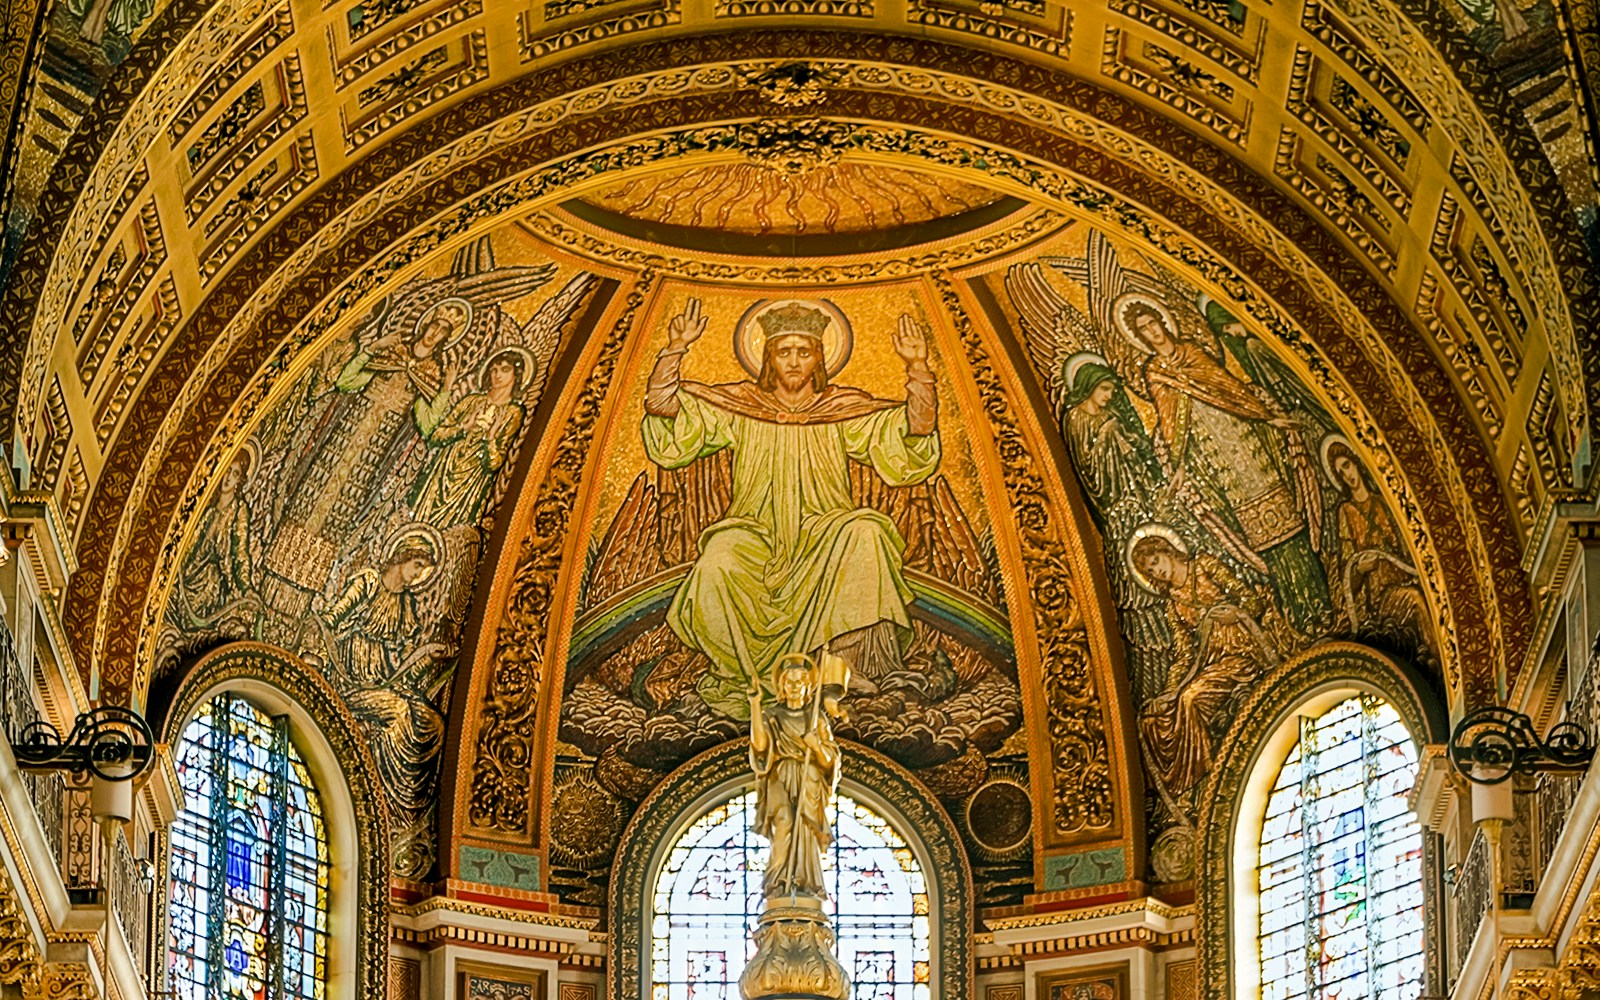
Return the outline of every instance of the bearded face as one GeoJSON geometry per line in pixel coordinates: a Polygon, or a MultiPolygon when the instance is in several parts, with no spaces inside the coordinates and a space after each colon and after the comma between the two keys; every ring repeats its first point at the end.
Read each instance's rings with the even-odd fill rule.
{"type": "Polygon", "coordinates": [[[811,337],[794,334],[780,334],[767,342],[765,356],[764,387],[781,388],[787,393],[801,393],[808,385],[818,392],[826,384],[821,376],[823,360],[820,342],[811,337]]]}

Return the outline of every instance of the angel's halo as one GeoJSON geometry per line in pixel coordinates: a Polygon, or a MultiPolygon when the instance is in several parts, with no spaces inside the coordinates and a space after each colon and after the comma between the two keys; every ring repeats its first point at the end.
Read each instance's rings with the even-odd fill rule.
{"type": "Polygon", "coordinates": [[[1159,522],[1148,522],[1134,530],[1124,548],[1124,556],[1128,569],[1136,584],[1149,593],[1156,594],[1160,593],[1139,568],[1134,558],[1134,549],[1141,540],[1152,536],[1162,538],[1181,554],[1185,556],[1189,555],[1189,547],[1176,530],[1169,525],[1159,522]]]}
{"type": "Polygon", "coordinates": [[[434,561],[432,566],[426,568],[412,581],[410,589],[418,590],[436,574],[439,564],[445,557],[445,542],[437,528],[425,522],[413,521],[400,525],[386,540],[382,548],[385,563],[409,541],[421,541],[433,554],[434,561]]]}
{"type": "Polygon", "coordinates": [[[1345,436],[1338,434],[1329,434],[1324,438],[1319,447],[1321,463],[1328,480],[1341,490],[1345,489],[1345,483],[1333,467],[1334,449],[1342,447],[1356,463],[1358,470],[1361,469],[1361,463],[1355,448],[1345,436]]]}
{"type": "Polygon", "coordinates": [[[447,304],[454,305],[464,310],[466,318],[454,331],[448,340],[441,343],[434,348],[434,355],[442,354],[460,342],[472,326],[475,316],[475,310],[470,300],[457,296],[450,296],[441,299],[426,309],[418,319],[413,329],[413,337],[419,335],[430,318],[436,312],[447,304]]]}
{"type": "Polygon", "coordinates": [[[1154,348],[1142,338],[1126,319],[1126,315],[1130,308],[1137,305],[1147,306],[1156,313],[1166,328],[1169,338],[1175,339],[1180,336],[1179,328],[1169,308],[1161,301],[1147,294],[1136,292],[1129,292],[1116,299],[1112,306],[1113,322],[1119,332],[1141,353],[1150,354],[1154,352],[1154,348]]]}
{"type": "Polygon", "coordinates": [[[487,391],[489,386],[489,368],[498,359],[507,354],[514,354],[520,357],[523,363],[523,370],[519,385],[513,394],[514,396],[526,391],[534,384],[538,369],[538,363],[531,351],[520,345],[507,345],[493,350],[479,368],[478,377],[478,385],[481,391],[487,391]]]}
{"type": "Polygon", "coordinates": [[[1063,367],[1065,385],[1069,391],[1074,384],[1078,372],[1085,364],[1094,364],[1112,371],[1111,363],[1101,354],[1090,351],[1082,351],[1070,356],[1063,367]]]}

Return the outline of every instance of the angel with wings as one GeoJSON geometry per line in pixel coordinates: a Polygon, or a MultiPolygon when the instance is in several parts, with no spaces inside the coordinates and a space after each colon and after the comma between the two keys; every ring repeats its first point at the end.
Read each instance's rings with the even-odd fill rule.
{"type": "Polygon", "coordinates": [[[1319,550],[1324,519],[1321,488],[1297,418],[1272,394],[1201,346],[1206,327],[1191,290],[1178,288],[1175,276],[1143,274],[1122,268],[1105,237],[1093,233],[1084,258],[1046,261],[1087,286],[1092,321],[1052,289],[1037,265],[1019,265],[1008,274],[1007,285],[1033,341],[1052,355],[1043,371],[1060,370],[1061,345],[1086,341],[1101,348],[1119,374],[1146,402],[1151,415],[1149,438],[1165,482],[1150,499],[1152,516],[1192,518],[1204,535],[1196,538],[1271,581],[1289,620],[1306,634],[1320,634],[1331,624],[1332,606],[1319,550]]]}
{"type": "Polygon", "coordinates": [[[439,422],[456,396],[456,382],[467,358],[499,333],[500,301],[527,294],[545,285],[556,272],[553,264],[496,268],[486,246],[459,254],[452,274],[413,281],[380,303],[354,335],[354,348],[338,368],[314,371],[305,385],[303,406],[295,425],[284,429],[292,453],[278,477],[273,520],[281,527],[275,547],[287,545],[283,552],[268,551],[267,564],[303,587],[320,590],[323,580],[296,580],[293,567],[307,564],[306,556],[327,545],[337,547],[362,531],[364,520],[375,510],[391,472],[404,464],[426,430],[439,422]]]}
{"type": "Polygon", "coordinates": [[[506,462],[519,435],[526,414],[520,398],[530,376],[531,359],[522,348],[506,348],[493,355],[483,369],[478,390],[461,398],[437,421],[423,428],[431,456],[410,495],[415,518],[442,529],[461,524],[476,524],[499,471],[506,462]]]}
{"type": "Polygon", "coordinates": [[[902,316],[892,342],[906,370],[906,400],[888,400],[829,382],[843,362],[828,351],[829,312],[812,304],[793,302],[772,305],[747,326],[752,346],[739,352],[753,378],[718,386],[681,380],[681,359],[708,327],[698,301],[691,298],[686,309],[669,322],[667,340],[648,382],[641,430],[647,455],[656,465],[673,470],[726,450],[732,455],[731,490],[725,512],[699,536],[699,553],[668,610],[668,624],[684,643],[703,652],[711,664],[696,686],[706,705],[731,718],[748,719],[750,687],[772,676],[772,665],[789,653],[811,653],[827,646],[868,675],[881,675],[899,665],[901,638],[911,630],[906,606],[914,596],[902,573],[904,540],[887,514],[857,503],[852,493],[851,462],[867,465],[891,487],[925,482],[940,463],[935,378],[928,364],[927,334],[910,316],[902,316]]]}

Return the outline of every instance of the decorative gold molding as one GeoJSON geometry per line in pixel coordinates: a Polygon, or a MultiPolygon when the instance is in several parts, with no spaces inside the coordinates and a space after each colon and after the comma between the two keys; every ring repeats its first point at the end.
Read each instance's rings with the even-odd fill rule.
{"type": "MultiPolygon", "coordinates": [[[[1251,211],[1219,192],[1212,193],[1211,203],[1244,231],[1263,240],[1266,250],[1295,271],[1362,341],[1370,359],[1379,366],[1406,410],[1417,415],[1416,423],[1430,441],[1430,453],[1442,457],[1453,453],[1408,379],[1406,365],[1389,351],[1382,339],[1343,292],[1276,231],[1254,219],[1251,211]]],[[[1331,409],[1358,416],[1352,433],[1373,451],[1377,471],[1392,496],[1408,496],[1404,473],[1388,458],[1380,436],[1350,392],[1332,381],[1328,367],[1288,318],[1262,297],[1248,304],[1255,317],[1281,338],[1312,372],[1315,383],[1330,396],[1331,409]]],[[[979,146],[942,140],[925,146],[923,154],[963,163],[975,157],[988,164],[991,176],[1031,176],[1058,200],[1098,206],[1097,215],[1112,226],[1128,212],[1100,191],[1051,171],[1040,174],[1038,164],[1017,163],[1014,170],[1004,166],[1017,158],[979,146]]],[[[920,73],[904,82],[922,89],[943,85],[950,93],[1013,108],[1014,113],[1098,142],[1125,144],[1130,140],[1067,109],[1020,95],[1009,97],[996,85],[984,84],[980,91],[959,77],[920,73]]],[[[337,244],[349,226],[379,210],[375,205],[336,222],[307,242],[300,253],[258,290],[202,366],[209,369],[227,355],[221,349],[249,328],[249,323],[311,259],[312,254],[337,244]]],[[[1449,606],[1440,587],[1432,543],[1412,503],[1398,504],[1406,520],[1434,608],[1439,609],[1440,634],[1447,638],[1440,653],[1448,677],[1457,678],[1461,652],[1450,648],[1448,638],[1456,635],[1449,606]]],[[[330,300],[291,336],[267,371],[278,371],[333,323],[340,303],[363,297],[394,270],[370,267],[353,277],[336,299],[330,300]]],[[[259,380],[241,396],[228,422],[219,432],[208,458],[197,466],[189,488],[196,495],[209,480],[205,473],[244,431],[248,416],[268,384],[259,380]]],[[[1446,495],[1464,524],[1466,541],[1481,564],[1490,561],[1457,468],[1448,462],[1441,469],[1454,484],[1446,495]]],[[[596,153],[550,167],[535,178],[523,178],[514,185],[531,197],[581,177],[583,162],[593,169],[596,153]]],[[[146,609],[146,623],[152,624],[160,611],[176,557],[178,537],[170,537],[161,555],[146,609]]],[[[1140,232],[1163,250],[1193,260],[1207,255],[1190,240],[1151,219],[1140,232]]],[[[136,481],[119,533],[129,530],[142,494],[165,446],[159,438],[136,481]]],[[[660,139],[643,140],[631,151],[623,150],[600,157],[609,164],[665,156],[671,147],[660,139]]],[[[1491,598],[1485,601],[1487,619],[1485,662],[1498,662],[1502,651],[1496,608],[1491,598]]],[[[736,74],[708,66],[686,80],[680,74],[676,85],[735,86],[736,74]]],[[[1172,183],[1206,191],[1211,186],[1201,173],[1168,161],[1172,183]]],[[[852,70],[855,79],[872,80],[880,87],[891,86],[898,77],[886,68],[859,66],[852,70]]],[[[541,121],[565,117],[571,102],[584,100],[583,94],[565,96],[556,106],[526,112],[541,121]]],[[[402,253],[413,258],[443,233],[437,229],[419,234],[421,241],[402,253]]],[[[1215,280],[1229,286],[1242,280],[1219,262],[1205,264],[1217,268],[1215,280]]],[[[501,204],[513,194],[508,191],[483,193],[475,202],[501,204]]],[[[399,186],[383,192],[383,202],[408,190],[414,174],[398,180],[399,186]]],[[[96,622],[97,642],[102,642],[108,619],[103,613],[96,622]]],[[[519,135],[532,124],[526,117],[508,133],[519,135]]],[[[613,83],[593,90],[595,96],[605,101],[613,83]]],[[[652,87],[634,85],[628,92],[635,95],[652,93],[652,87]]],[[[153,648],[140,650],[139,661],[149,663],[153,648]]],[[[196,378],[185,389],[185,397],[202,379],[196,378]]]]}
{"type": "Polygon", "coordinates": [[[984,924],[992,932],[1027,929],[1057,925],[1065,926],[1085,921],[1144,912],[1161,920],[1176,921],[1194,917],[1194,904],[1173,905],[1151,896],[1139,899],[1068,910],[984,919],[984,924]]]}

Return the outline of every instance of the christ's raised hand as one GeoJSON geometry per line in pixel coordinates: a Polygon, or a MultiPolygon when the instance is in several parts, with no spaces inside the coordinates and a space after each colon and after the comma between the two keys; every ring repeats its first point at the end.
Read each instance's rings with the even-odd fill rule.
{"type": "Polygon", "coordinates": [[[909,314],[902,314],[899,319],[898,327],[893,336],[894,349],[909,370],[927,368],[929,353],[926,330],[909,314]]]}
{"type": "Polygon", "coordinates": [[[685,351],[705,333],[708,322],[702,311],[700,299],[691,297],[682,312],[670,321],[668,327],[668,349],[672,351],[685,351]]]}

